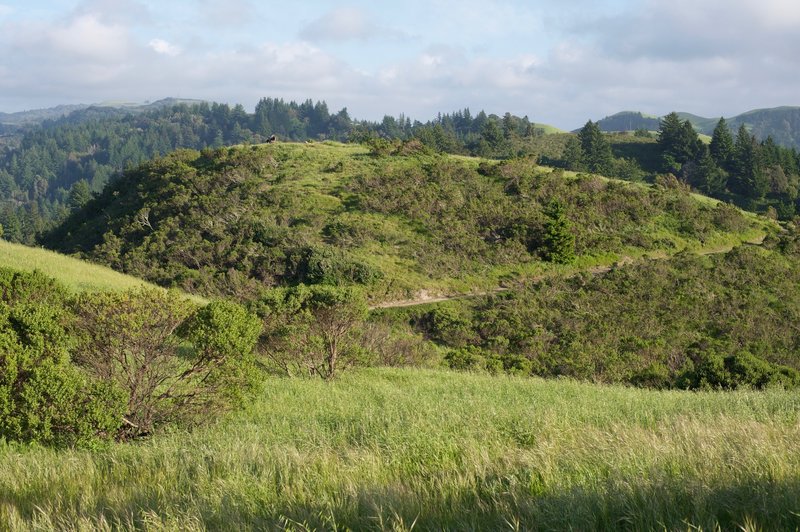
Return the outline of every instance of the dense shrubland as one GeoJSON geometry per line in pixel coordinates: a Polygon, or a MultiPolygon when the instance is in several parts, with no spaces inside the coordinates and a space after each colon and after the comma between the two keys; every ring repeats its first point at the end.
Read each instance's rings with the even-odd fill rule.
{"type": "Polygon", "coordinates": [[[668,260],[652,260],[616,268],[603,275],[582,274],[571,278],[551,278],[471,302],[452,302],[427,310],[406,311],[405,319],[437,343],[451,349],[445,358],[450,367],[457,369],[548,376],[565,376],[602,382],[616,382],[656,388],[723,389],[778,386],[794,388],[800,384],[800,335],[793,325],[800,317],[800,270],[794,260],[754,247],[740,247],[726,254],[703,257],[685,253],[668,260]]]}
{"type": "Polygon", "coordinates": [[[50,247],[82,256],[162,285],[209,296],[225,296],[248,301],[257,300],[265,289],[298,284],[369,287],[373,300],[457,278],[493,275],[492,270],[552,262],[572,262],[573,256],[584,257],[665,252],[752,230],[758,225],[731,207],[699,202],[682,187],[651,187],[539,167],[534,159],[522,158],[499,162],[457,158],[412,150],[410,155],[370,155],[359,147],[316,144],[284,145],[177,152],[129,171],[42,240],[50,247]]]}

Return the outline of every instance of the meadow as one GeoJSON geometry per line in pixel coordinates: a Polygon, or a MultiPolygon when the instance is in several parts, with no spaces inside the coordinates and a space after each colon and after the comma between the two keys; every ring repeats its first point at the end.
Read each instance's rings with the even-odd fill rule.
{"type": "Polygon", "coordinates": [[[800,395],[782,390],[722,392],[653,391],[579,383],[568,380],[545,380],[406,368],[357,370],[334,382],[269,378],[260,396],[248,409],[203,429],[170,431],[136,443],[112,444],[93,450],[58,450],[0,442],[0,530],[90,530],[133,529],[160,530],[366,529],[383,530],[653,529],[714,530],[798,529],[800,520],[800,395]]]}

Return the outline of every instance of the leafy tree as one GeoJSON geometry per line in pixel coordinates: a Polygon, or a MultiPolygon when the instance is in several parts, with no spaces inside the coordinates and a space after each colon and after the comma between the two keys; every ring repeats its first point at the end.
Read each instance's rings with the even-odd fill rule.
{"type": "Polygon", "coordinates": [[[118,437],[127,438],[148,434],[158,427],[171,422],[196,423],[208,420],[211,416],[236,404],[253,374],[252,352],[259,332],[258,322],[236,304],[215,301],[200,309],[194,309],[176,294],[154,289],[136,289],[129,292],[82,294],[76,302],[78,345],[76,363],[96,378],[125,390],[128,397],[123,425],[119,427],[118,437]]]}
{"type": "Polygon", "coordinates": [[[0,437],[14,440],[55,445],[89,445],[113,435],[121,422],[125,400],[123,391],[111,383],[92,378],[80,371],[71,363],[70,350],[74,342],[66,327],[68,316],[65,291],[60,285],[38,273],[24,273],[1,269],[0,284],[2,288],[0,299],[0,437]]]}
{"type": "Polygon", "coordinates": [[[301,286],[273,291],[256,304],[257,311],[264,321],[264,333],[261,340],[261,354],[270,366],[289,376],[303,375],[331,380],[343,370],[359,362],[364,354],[360,336],[367,309],[362,294],[352,288],[342,288],[327,286],[301,286]]]}

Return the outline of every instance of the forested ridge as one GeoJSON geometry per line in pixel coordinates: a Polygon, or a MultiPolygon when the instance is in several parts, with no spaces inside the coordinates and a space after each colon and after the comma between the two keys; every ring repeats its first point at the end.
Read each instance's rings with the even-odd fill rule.
{"type": "MultiPolygon", "coordinates": [[[[352,119],[345,108],[333,113],[324,102],[290,102],[264,97],[251,114],[241,106],[201,102],[174,104],[169,100],[139,109],[92,107],[77,110],[64,117],[18,128],[2,137],[0,152],[0,220],[6,240],[33,244],[38,235],[54,227],[81,206],[123,170],[179,148],[203,149],[247,143],[256,144],[276,135],[281,141],[334,140],[371,143],[376,150],[393,142],[416,139],[432,151],[504,159],[530,155],[545,164],[595,172],[631,180],[654,181],[659,175],[671,173],[700,191],[757,212],[766,212],[771,206],[777,216],[787,220],[795,214],[797,199],[798,154],[794,148],[785,148],[761,130],[744,130],[752,147],[751,163],[737,166],[728,154],[723,160],[713,153],[713,169],[697,145],[697,138],[687,140],[693,148],[656,143],[648,131],[607,136],[613,154],[604,164],[581,159],[585,156],[574,148],[576,137],[507,113],[501,116],[463,109],[422,123],[402,115],[375,122],[352,119]]],[[[661,125],[672,129],[673,115],[663,118],[661,125]]],[[[738,139],[742,132],[732,132],[738,139]]]]}

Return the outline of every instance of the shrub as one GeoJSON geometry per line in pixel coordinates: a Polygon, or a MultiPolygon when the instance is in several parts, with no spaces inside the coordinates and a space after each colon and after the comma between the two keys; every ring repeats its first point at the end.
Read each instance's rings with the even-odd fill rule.
{"type": "Polygon", "coordinates": [[[151,289],[137,289],[121,293],[83,294],[75,305],[80,342],[76,358],[77,363],[95,377],[116,385],[126,391],[128,399],[123,426],[118,435],[122,438],[135,437],[148,434],[158,427],[170,422],[197,423],[207,420],[221,410],[229,409],[246,389],[253,370],[252,352],[260,329],[254,318],[238,305],[224,302],[213,302],[203,308],[197,309],[174,293],[151,289]]]}
{"type": "Polygon", "coordinates": [[[322,246],[318,247],[312,247],[305,250],[298,271],[298,280],[310,284],[324,284],[337,286],[354,283],[367,284],[373,283],[382,277],[382,272],[376,268],[364,262],[350,258],[342,251],[331,247],[322,246]]]}
{"type": "Polygon", "coordinates": [[[263,320],[264,330],[260,343],[260,351],[271,367],[289,376],[302,375],[332,379],[341,371],[364,360],[366,353],[362,341],[362,326],[367,314],[367,307],[361,292],[351,287],[342,288],[322,285],[305,286],[301,285],[288,289],[281,289],[270,292],[254,305],[263,320]]]}
{"type": "Polygon", "coordinates": [[[434,340],[443,344],[458,348],[464,347],[474,342],[477,338],[472,328],[472,323],[468,314],[460,307],[442,305],[426,313],[421,317],[419,325],[434,340]]]}
{"type": "Polygon", "coordinates": [[[449,350],[445,356],[445,361],[450,369],[465,371],[476,371],[486,369],[487,353],[475,346],[462,347],[462,348],[449,350]]]}
{"type": "Polygon", "coordinates": [[[65,305],[65,290],[54,281],[37,272],[25,273],[2,269],[0,273],[2,296],[0,303],[0,436],[12,440],[53,445],[91,445],[114,434],[121,421],[125,403],[124,393],[112,384],[91,378],[73,365],[70,359],[70,350],[74,343],[65,326],[69,318],[65,305]]]}

